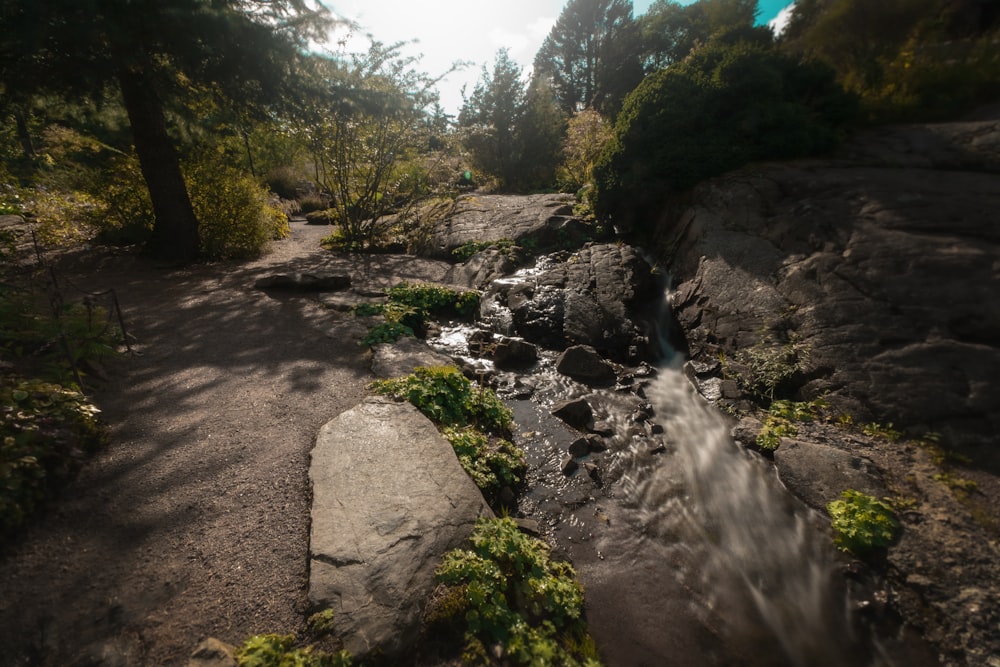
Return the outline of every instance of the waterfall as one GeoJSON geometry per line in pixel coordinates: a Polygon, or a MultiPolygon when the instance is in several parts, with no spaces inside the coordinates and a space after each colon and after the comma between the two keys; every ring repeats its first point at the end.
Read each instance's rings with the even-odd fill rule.
{"type": "Polygon", "coordinates": [[[668,455],[644,464],[636,463],[623,481],[626,494],[646,539],[654,539],[683,554],[685,584],[699,595],[702,615],[712,617],[730,634],[757,635],[752,641],[763,646],[780,645],[785,659],[775,663],[808,666],[860,665],[853,653],[845,596],[833,585],[834,562],[829,540],[816,515],[790,497],[766,462],[735,444],[725,419],[695,391],[676,364],[663,369],[647,393],[662,427],[668,455]]]}

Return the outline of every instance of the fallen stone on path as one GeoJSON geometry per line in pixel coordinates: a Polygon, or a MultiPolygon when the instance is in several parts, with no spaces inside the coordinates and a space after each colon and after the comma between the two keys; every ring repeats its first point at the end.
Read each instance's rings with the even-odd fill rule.
{"type": "Polygon", "coordinates": [[[318,434],[310,469],[313,494],[308,601],[316,608],[333,608],[337,635],[358,659],[376,650],[387,658],[401,651],[417,637],[423,606],[434,588],[434,572],[446,552],[461,545],[469,537],[478,518],[493,515],[481,493],[462,468],[450,444],[440,435],[434,424],[411,405],[373,396],[324,425],[318,434]]]}
{"type": "Polygon", "coordinates": [[[378,378],[391,378],[402,377],[413,373],[416,367],[450,366],[456,364],[451,357],[435,351],[424,341],[413,337],[402,337],[394,343],[379,343],[373,347],[372,372],[378,378]]]}
{"type": "Polygon", "coordinates": [[[312,291],[316,292],[331,291],[337,291],[349,288],[351,284],[351,276],[339,274],[320,274],[295,272],[288,274],[275,274],[259,278],[255,283],[256,289],[265,289],[295,291],[312,291]]]}

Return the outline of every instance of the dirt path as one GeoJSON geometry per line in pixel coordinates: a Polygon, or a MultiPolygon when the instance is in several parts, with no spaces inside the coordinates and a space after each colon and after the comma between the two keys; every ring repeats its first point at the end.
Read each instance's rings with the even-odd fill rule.
{"type": "Polygon", "coordinates": [[[317,246],[326,230],[297,222],[291,239],[277,243],[274,252],[257,262],[165,269],[130,254],[93,251],[72,259],[63,270],[88,289],[116,288],[138,354],[113,363],[110,380],[93,394],[111,428],[112,441],[18,543],[0,554],[0,665],[182,665],[197,642],[211,635],[234,643],[257,632],[291,632],[301,628],[306,607],[309,495],[307,472],[310,448],[321,425],[361,399],[370,376],[354,318],[323,308],[313,297],[269,295],[253,288],[254,279],[267,273],[322,268],[349,270],[356,285],[371,289],[403,279],[440,278],[444,265],[395,256],[364,258],[334,257],[317,246]]]}

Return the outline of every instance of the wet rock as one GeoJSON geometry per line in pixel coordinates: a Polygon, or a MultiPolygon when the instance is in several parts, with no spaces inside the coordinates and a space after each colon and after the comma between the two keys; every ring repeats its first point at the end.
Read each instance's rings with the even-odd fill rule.
{"type": "Polygon", "coordinates": [[[598,434],[591,434],[585,437],[588,447],[589,452],[594,453],[598,453],[606,451],[608,449],[606,439],[598,434]]]}
{"type": "Polygon", "coordinates": [[[457,285],[461,285],[467,288],[480,290],[485,288],[494,280],[510,274],[525,260],[520,253],[512,255],[511,251],[492,248],[477,253],[464,262],[453,267],[446,275],[446,282],[457,285]]]}
{"type": "Polygon", "coordinates": [[[344,290],[351,286],[351,279],[349,275],[302,273],[291,273],[289,274],[275,274],[257,279],[254,286],[258,289],[263,289],[292,291],[319,292],[344,290]]]}
{"type": "Polygon", "coordinates": [[[853,489],[879,498],[886,495],[886,490],[873,463],[869,460],[841,449],[826,445],[783,437],[780,447],[774,452],[774,460],[780,479],[795,495],[814,508],[824,511],[827,504],[837,499],[844,490],[853,489]]]}
{"type": "Polygon", "coordinates": [[[494,351],[494,362],[497,368],[505,370],[524,370],[534,365],[538,359],[538,351],[536,346],[520,339],[512,338],[503,338],[496,343],[494,351]]]}
{"type": "Polygon", "coordinates": [[[579,430],[585,430],[592,424],[593,414],[590,404],[582,398],[559,402],[552,407],[551,414],[562,420],[567,424],[579,430]]]}
{"type": "Polygon", "coordinates": [[[560,467],[561,471],[568,476],[574,473],[579,467],[579,463],[571,456],[569,456],[564,458],[560,467]]]}
{"type": "Polygon", "coordinates": [[[338,634],[359,662],[374,651],[388,659],[411,645],[419,632],[421,609],[436,585],[434,572],[445,553],[465,542],[479,517],[493,515],[478,489],[460,465],[450,444],[441,436],[434,424],[408,403],[372,397],[324,425],[317,437],[309,472],[313,490],[309,560],[308,602],[318,608],[332,608],[336,614],[338,634]]]}
{"type": "Polygon", "coordinates": [[[633,247],[614,244],[591,244],[537,274],[515,284],[495,283],[487,290],[484,301],[504,304],[509,311],[512,325],[520,337],[552,349],[562,349],[572,345],[589,345],[610,358],[621,361],[637,361],[652,353],[649,327],[644,311],[660,293],[650,266],[633,247]]]}
{"type": "Polygon", "coordinates": [[[558,358],[556,364],[557,371],[591,387],[605,387],[613,385],[616,380],[616,373],[614,367],[609,363],[592,347],[584,345],[578,345],[566,349],[558,358]]]}
{"type": "Polygon", "coordinates": [[[743,416],[731,430],[730,434],[737,443],[747,447],[754,445],[755,442],[763,427],[763,423],[757,418],[750,416],[743,416]]]}
{"type": "Polygon", "coordinates": [[[585,456],[591,452],[588,440],[584,437],[580,437],[575,440],[569,445],[568,450],[569,453],[572,457],[577,458],[585,456]]]}

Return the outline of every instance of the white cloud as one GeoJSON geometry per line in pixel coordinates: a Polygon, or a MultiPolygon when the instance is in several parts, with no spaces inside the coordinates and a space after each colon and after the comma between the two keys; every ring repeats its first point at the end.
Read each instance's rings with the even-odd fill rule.
{"type": "Polygon", "coordinates": [[[782,34],[786,28],[791,18],[794,7],[794,1],[779,11],[775,18],[768,22],[768,26],[772,29],[776,37],[782,34]]]}

